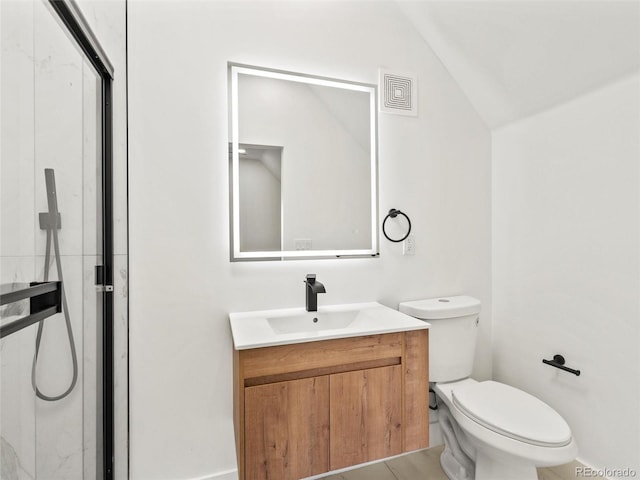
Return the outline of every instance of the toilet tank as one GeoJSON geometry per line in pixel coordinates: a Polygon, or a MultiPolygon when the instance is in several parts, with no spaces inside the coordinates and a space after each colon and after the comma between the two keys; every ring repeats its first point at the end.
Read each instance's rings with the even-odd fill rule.
{"type": "Polygon", "coordinates": [[[479,300],[469,296],[454,296],[405,302],[399,304],[399,311],[430,323],[429,336],[429,382],[450,382],[465,378],[470,376],[473,368],[481,304],[479,300]]]}

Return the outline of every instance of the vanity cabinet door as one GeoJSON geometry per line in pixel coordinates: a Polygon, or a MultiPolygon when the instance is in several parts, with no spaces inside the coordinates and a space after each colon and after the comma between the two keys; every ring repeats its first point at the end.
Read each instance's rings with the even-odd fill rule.
{"type": "Polygon", "coordinates": [[[245,388],[245,457],[246,479],[255,480],[264,479],[295,480],[329,471],[328,453],[329,448],[329,377],[325,376],[255,386],[245,388]]]}
{"type": "Polygon", "coordinates": [[[402,366],[390,366],[330,375],[330,471],[402,453],[402,366]]]}

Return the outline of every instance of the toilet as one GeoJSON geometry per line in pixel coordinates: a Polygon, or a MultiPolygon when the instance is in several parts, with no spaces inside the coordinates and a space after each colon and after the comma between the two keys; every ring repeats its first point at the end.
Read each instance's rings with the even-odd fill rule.
{"type": "Polygon", "coordinates": [[[556,411],[539,399],[519,389],[494,381],[477,381],[470,378],[473,365],[481,304],[479,300],[469,296],[456,296],[399,303],[399,311],[430,323],[429,336],[429,380],[437,399],[438,420],[445,446],[439,462],[450,480],[537,480],[536,467],[559,465],[574,460],[577,454],[577,447],[568,424],[556,411]]]}

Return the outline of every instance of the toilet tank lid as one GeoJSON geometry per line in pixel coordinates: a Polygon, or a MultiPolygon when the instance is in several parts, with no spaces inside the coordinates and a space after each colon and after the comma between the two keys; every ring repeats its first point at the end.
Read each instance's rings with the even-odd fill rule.
{"type": "Polygon", "coordinates": [[[450,318],[480,313],[481,303],[478,299],[468,296],[452,296],[450,297],[441,297],[437,298],[403,302],[399,304],[399,308],[400,312],[425,320],[450,318]]]}

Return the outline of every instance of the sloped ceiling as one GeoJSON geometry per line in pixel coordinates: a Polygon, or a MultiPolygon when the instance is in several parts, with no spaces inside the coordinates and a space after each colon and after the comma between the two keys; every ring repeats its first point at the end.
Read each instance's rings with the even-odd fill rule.
{"type": "Polygon", "coordinates": [[[452,75],[490,128],[495,128],[562,103],[635,72],[640,68],[640,1],[543,0],[533,1],[510,0],[494,1],[421,1],[397,0],[400,8],[452,75]]]}

